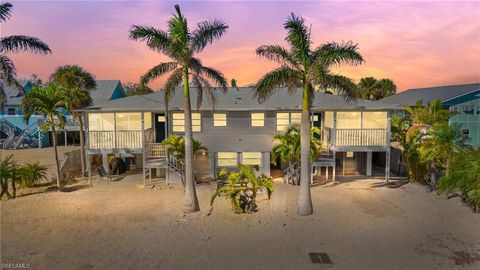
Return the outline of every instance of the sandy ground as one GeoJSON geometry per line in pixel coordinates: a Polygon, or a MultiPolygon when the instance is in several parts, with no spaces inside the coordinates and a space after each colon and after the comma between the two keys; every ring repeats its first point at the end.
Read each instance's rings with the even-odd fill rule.
{"type": "Polygon", "coordinates": [[[474,214],[457,199],[446,200],[444,196],[428,193],[419,185],[409,184],[396,188],[385,187],[380,180],[346,181],[334,186],[329,184],[311,188],[315,212],[313,216],[301,217],[296,215],[296,199],[298,187],[276,183],[272,200],[267,200],[264,194],[259,198],[259,212],[248,215],[234,215],[223,197],[217,200],[210,216],[209,197],[214,186],[207,184],[197,186],[202,212],[186,215],[182,215],[183,186],[158,184],[153,187],[141,188],[139,174],[110,184],[97,184],[92,188],[68,192],[53,192],[22,197],[1,203],[1,263],[26,263],[33,269],[409,269],[480,269],[480,214],[474,214]],[[327,252],[333,262],[332,265],[311,264],[309,252],[327,252]]]}
{"type": "MultiPolygon", "coordinates": [[[[54,147],[48,147],[46,148],[21,149],[15,150],[0,150],[0,160],[11,154],[15,155],[14,156],[14,160],[19,164],[38,162],[42,165],[47,166],[48,171],[48,175],[52,177],[55,175],[55,168],[54,147]]],[[[63,154],[72,150],[79,149],[79,146],[58,146],[58,153],[59,161],[63,160],[63,154]]]]}

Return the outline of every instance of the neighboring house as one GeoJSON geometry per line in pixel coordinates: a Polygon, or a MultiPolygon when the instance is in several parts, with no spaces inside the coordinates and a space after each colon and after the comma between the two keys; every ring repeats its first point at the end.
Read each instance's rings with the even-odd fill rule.
{"type": "MultiPolygon", "coordinates": [[[[49,145],[51,134],[40,131],[40,123],[44,120],[42,116],[36,115],[31,116],[29,121],[25,121],[23,112],[21,108],[23,97],[19,90],[14,86],[5,84],[6,102],[6,106],[0,111],[0,148],[38,147],[49,145]]],[[[97,105],[113,99],[120,98],[125,96],[125,92],[121,83],[119,80],[97,80],[97,87],[89,92],[93,101],[93,105],[97,105]]],[[[75,142],[78,142],[78,135],[79,129],[77,124],[73,117],[64,112],[66,116],[66,124],[63,132],[63,136],[59,136],[59,144],[66,144],[67,140],[75,142]]],[[[26,93],[31,90],[32,84],[27,80],[20,81],[26,93]]]]}
{"type": "Polygon", "coordinates": [[[440,99],[445,108],[458,113],[449,119],[449,124],[458,124],[467,143],[473,146],[480,146],[480,83],[471,84],[453,85],[426,88],[410,89],[392,96],[385,98],[379,101],[390,104],[414,106],[417,100],[422,100],[423,104],[427,104],[436,99],[440,99]]]}
{"type": "MultiPolygon", "coordinates": [[[[204,98],[202,105],[197,112],[194,105],[192,119],[193,137],[208,148],[208,155],[204,153],[197,154],[196,159],[203,159],[208,162],[207,176],[214,178],[221,168],[234,168],[239,164],[258,165],[262,173],[270,176],[271,160],[270,153],[274,144],[272,137],[292,125],[299,125],[301,116],[301,91],[289,96],[286,89],[279,89],[266,102],[259,104],[253,96],[253,90],[250,86],[239,88],[229,88],[226,94],[218,93],[214,111],[208,98],[204,98]]],[[[165,158],[165,154],[160,143],[170,134],[184,135],[183,92],[179,90],[169,101],[168,117],[165,117],[165,106],[163,93],[156,93],[139,96],[132,96],[106,102],[97,106],[91,106],[81,110],[86,114],[87,150],[89,156],[102,154],[105,168],[108,168],[108,154],[121,155],[136,154],[136,165],[144,168],[144,180],[147,174],[146,169],[172,167],[174,166],[160,162],[160,158],[165,158]]],[[[322,128],[322,138],[328,158],[325,163],[332,162],[339,174],[358,173],[372,176],[372,162],[374,158],[384,157],[383,164],[389,164],[390,142],[390,111],[399,109],[399,107],[377,102],[358,100],[353,103],[348,103],[340,96],[321,93],[317,93],[312,108],[312,125],[322,128]]],[[[196,104],[196,90],[192,89],[192,104],[196,104]]],[[[169,156],[166,163],[170,162],[169,156]]]]}

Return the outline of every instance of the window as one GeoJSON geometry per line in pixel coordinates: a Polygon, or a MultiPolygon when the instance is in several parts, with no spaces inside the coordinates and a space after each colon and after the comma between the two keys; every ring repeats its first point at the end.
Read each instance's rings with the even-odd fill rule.
{"type": "Polygon", "coordinates": [[[113,131],[114,129],[114,113],[89,113],[88,116],[89,130],[92,131],[113,131]]]}
{"type": "Polygon", "coordinates": [[[333,112],[331,111],[326,111],[324,115],[324,126],[328,128],[333,128],[333,112]]]}
{"type": "Polygon", "coordinates": [[[464,105],[463,108],[464,113],[469,114],[473,114],[473,106],[469,105],[464,105]]]}
{"type": "Polygon", "coordinates": [[[352,129],[361,128],[361,112],[337,112],[337,128],[340,129],[352,129]]]}
{"type": "Polygon", "coordinates": [[[218,152],[217,155],[217,165],[221,167],[228,167],[237,166],[237,153],[235,152],[218,152]]]}
{"type": "Polygon", "coordinates": [[[276,121],[277,131],[284,131],[288,128],[289,124],[289,113],[277,113],[277,117],[276,121]]]}
{"type": "Polygon", "coordinates": [[[469,129],[462,129],[462,137],[463,139],[468,141],[469,139],[470,141],[470,134],[469,129]]]}
{"type": "Polygon", "coordinates": [[[116,126],[116,130],[141,130],[141,114],[139,113],[117,113],[115,114],[116,126]]]}
{"type": "Polygon", "coordinates": [[[385,112],[363,112],[362,114],[363,128],[368,129],[386,129],[387,127],[387,113],[385,112]]]}
{"type": "Polygon", "coordinates": [[[15,108],[7,108],[7,115],[15,115],[16,113],[16,112],[15,108]]]}
{"type": "Polygon", "coordinates": [[[227,114],[225,113],[214,113],[213,116],[213,126],[216,127],[226,127],[227,125],[227,114]]]}
{"type": "Polygon", "coordinates": [[[453,112],[458,112],[458,106],[452,106],[448,109],[453,112]]]}
{"type": "Polygon", "coordinates": [[[297,125],[295,126],[300,126],[301,124],[301,113],[291,113],[290,116],[290,125],[292,126],[297,125]]]}
{"type": "Polygon", "coordinates": [[[290,113],[286,112],[288,113],[277,113],[277,119],[276,121],[277,131],[284,131],[290,126],[295,126],[293,125],[299,126],[301,123],[301,113],[290,113]]]}
{"type": "Polygon", "coordinates": [[[265,123],[264,113],[251,113],[251,126],[254,127],[264,127],[265,123]]]}
{"type": "MultiPolygon", "coordinates": [[[[184,113],[173,113],[172,116],[172,122],[173,132],[184,132],[185,130],[185,124],[184,113]]],[[[192,131],[195,132],[201,132],[201,114],[199,113],[192,113],[192,131]]]]}
{"type": "Polygon", "coordinates": [[[260,166],[262,162],[261,163],[262,156],[261,152],[243,152],[242,155],[242,162],[240,162],[244,165],[256,165],[260,166]]]}
{"type": "Polygon", "coordinates": [[[477,106],[476,110],[476,114],[479,115],[480,115],[480,106],[477,106]]]}

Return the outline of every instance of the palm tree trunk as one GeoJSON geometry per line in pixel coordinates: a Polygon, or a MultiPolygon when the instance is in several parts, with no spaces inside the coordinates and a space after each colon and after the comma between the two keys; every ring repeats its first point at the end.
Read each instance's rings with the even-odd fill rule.
{"type": "Polygon", "coordinates": [[[54,152],[55,156],[56,174],[57,187],[60,188],[60,172],[58,156],[57,145],[57,141],[56,134],[55,125],[53,121],[53,116],[49,116],[51,117],[52,125],[52,129],[53,137],[52,135],[53,140],[54,152]]]}
{"type": "Polygon", "coordinates": [[[77,118],[78,124],[79,122],[80,138],[80,143],[81,149],[80,147],[81,163],[81,168],[82,174],[81,172],[82,179],[85,175],[86,169],[85,170],[86,165],[85,156],[85,151],[84,146],[85,148],[83,124],[82,116],[78,114],[77,118]]]}
{"type": "Polygon", "coordinates": [[[303,97],[303,105],[301,123],[300,133],[301,147],[301,164],[300,187],[298,199],[298,215],[304,216],[313,214],[313,208],[311,199],[310,188],[310,176],[309,174],[310,170],[309,166],[310,138],[310,113],[309,90],[307,86],[304,86],[303,97]]]}
{"type": "Polygon", "coordinates": [[[200,211],[199,206],[193,174],[193,148],[191,107],[190,98],[189,87],[188,72],[188,68],[185,66],[183,69],[184,97],[184,108],[185,130],[185,198],[184,213],[190,213],[200,211]]]}

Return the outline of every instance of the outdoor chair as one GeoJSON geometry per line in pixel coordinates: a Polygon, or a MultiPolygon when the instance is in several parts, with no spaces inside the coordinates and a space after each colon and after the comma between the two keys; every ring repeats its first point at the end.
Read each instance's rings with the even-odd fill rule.
{"type": "Polygon", "coordinates": [[[97,171],[100,177],[99,182],[106,179],[107,183],[111,181],[112,181],[112,177],[111,174],[107,173],[106,169],[102,166],[98,168],[97,167],[97,171]]]}

